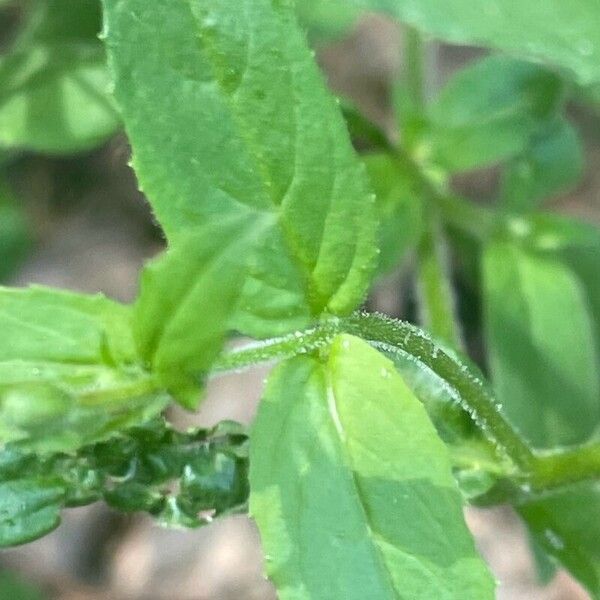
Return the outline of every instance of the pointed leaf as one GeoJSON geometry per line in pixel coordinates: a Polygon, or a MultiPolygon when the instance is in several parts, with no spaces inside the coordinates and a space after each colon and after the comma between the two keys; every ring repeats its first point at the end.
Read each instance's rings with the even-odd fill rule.
{"type": "Polygon", "coordinates": [[[514,212],[526,212],[533,209],[543,201],[566,191],[573,187],[581,177],[583,170],[583,151],[577,131],[565,119],[559,119],[541,130],[535,135],[522,155],[512,160],[504,174],[502,195],[505,206],[514,212]]]}
{"type": "Polygon", "coordinates": [[[463,520],[460,495],[452,476],[449,456],[422,406],[395,372],[393,364],[360,339],[342,335],[334,341],[327,364],[303,356],[285,363],[272,375],[251,436],[250,509],[258,524],[267,556],[268,573],[275,582],[281,599],[372,599],[493,598],[494,583],[477,554],[463,520]]]}
{"type": "Polygon", "coordinates": [[[385,273],[399,266],[408,253],[415,248],[421,236],[423,228],[423,211],[420,185],[414,179],[408,171],[403,169],[390,157],[384,154],[373,154],[365,157],[365,163],[375,191],[380,224],[379,237],[379,245],[381,253],[379,259],[379,272],[385,273]]]}
{"type": "Polygon", "coordinates": [[[219,352],[226,332],[241,295],[245,272],[245,260],[260,230],[248,229],[247,219],[231,218],[189,231],[162,256],[144,270],[141,294],[136,304],[134,325],[138,346],[145,360],[183,404],[194,408],[199,399],[198,386],[219,352]]]}
{"type": "Polygon", "coordinates": [[[248,216],[248,228],[255,228],[268,214],[272,220],[271,230],[262,232],[249,272],[252,278],[241,305],[250,318],[239,317],[245,328],[263,336],[281,325],[277,322],[286,312],[295,325],[323,312],[348,313],[362,301],[374,266],[376,225],[366,174],[352,147],[339,110],[327,89],[295,20],[293,1],[260,0],[209,0],[169,0],[150,7],[142,0],[106,0],[106,33],[118,98],[134,151],[134,165],[140,181],[168,238],[173,239],[186,229],[238,215],[248,216]],[[283,298],[274,304],[274,316],[257,313],[266,292],[283,298]]]}
{"type": "Polygon", "coordinates": [[[423,155],[436,164],[451,171],[461,171],[490,165],[519,154],[526,149],[531,138],[541,126],[561,105],[563,87],[561,81],[555,74],[528,63],[501,56],[491,56],[475,62],[456,74],[428,108],[426,128],[415,151],[423,155]]]}
{"type": "Polygon", "coordinates": [[[558,261],[531,253],[511,243],[497,242],[486,248],[483,265],[485,293],[485,320],[490,367],[498,398],[511,421],[535,446],[544,448],[581,442],[590,436],[600,420],[600,388],[597,374],[598,354],[592,332],[592,323],[583,289],[571,271],[558,261]]]}

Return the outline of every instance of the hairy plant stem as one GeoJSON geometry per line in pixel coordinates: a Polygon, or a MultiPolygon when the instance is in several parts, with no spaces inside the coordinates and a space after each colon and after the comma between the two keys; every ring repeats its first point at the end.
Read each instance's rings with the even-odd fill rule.
{"type": "Polygon", "coordinates": [[[403,353],[413,357],[445,381],[454,392],[456,399],[486,436],[492,440],[503,454],[513,462],[518,471],[516,477],[518,484],[530,486],[533,491],[545,491],[579,482],[600,478],[600,443],[549,452],[533,450],[500,411],[490,387],[472,371],[440,349],[427,334],[413,325],[377,314],[358,313],[346,318],[327,320],[315,328],[281,337],[250,344],[223,354],[215,365],[213,374],[242,370],[261,364],[277,361],[299,355],[313,353],[327,347],[336,335],[343,333],[359,336],[377,348],[390,353],[403,353]]]}
{"type": "Polygon", "coordinates": [[[546,490],[570,484],[574,484],[582,481],[600,479],[600,442],[591,442],[577,447],[562,450],[541,452],[536,453],[535,467],[530,483],[534,489],[546,490]]]}
{"type": "Polygon", "coordinates": [[[417,162],[401,147],[396,147],[391,150],[394,157],[419,185],[421,193],[435,204],[446,223],[467,234],[471,237],[480,241],[486,240],[497,227],[498,217],[494,211],[459,197],[442,188],[431,180],[417,162]]]}
{"type": "Polygon", "coordinates": [[[412,356],[439,376],[455,391],[457,399],[487,436],[493,440],[502,452],[521,468],[527,468],[533,458],[531,450],[498,410],[492,392],[485,383],[439,348],[429,336],[420,329],[406,322],[392,319],[378,314],[359,313],[350,317],[325,321],[320,327],[280,338],[252,344],[248,347],[225,354],[216,365],[215,371],[238,370],[251,365],[315,351],[327,346],[336,334],[347,333],[361,337],[379,349],[392,353],[399,352],[412,356]]]}
{"type": "Polygon", "coordinates": [[[111,388],[85,390],[79,394],[78,400],[82,405],[92,406],[96,404],[108,405],[111,403],[121,402],[130,399],[155,394],[160,391],[162,387],[158,379],[152,376],[143,376],[129,382],[124,382],[111,388]]]}

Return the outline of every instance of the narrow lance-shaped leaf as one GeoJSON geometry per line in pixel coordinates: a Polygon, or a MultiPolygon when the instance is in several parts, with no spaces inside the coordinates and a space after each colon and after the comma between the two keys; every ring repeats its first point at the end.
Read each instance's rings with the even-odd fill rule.
{"type": "Polygon", "coordinates": [[[365,157],[365,163],[377,197],[377,208],[380,219],[379,242],[380,249],[379,272],[385,273],[397,267],[416,246],[422,234],[423,228],[423,200],[421,187],[409,171],[385,154],[372,154],[365,157]]]}
{"type": "Polygon", "coordinates": [[[134,329],[138,345],[142,350],[144,359],[166,387],[186,406],[195,407],[199,399],[198,387],[221,348],[226,329],[239,300],[244,279],[245,260],[261,230],[259,226],[249,229],[247,219],[231,217],[187,231],[167,253],[146,267],[142,279],[141,295],[137,302],[134,317],[134,329]]]}
{"type": "Polygon", "coordinates": [[[426,123],[414,151],[418,155],[450,171],[458,171],[487,166],[522,153],[527,148],[532,137],[562,106],[563,84],[558,76],[535,65],[501,56],[491,56],[475,62],[456,74],[428,108],[426,123]]]}
{"type": "Polygon", "coordinates": [[[270,218],[271,226],[263,230],[250,263],[250,273],[235,326],[260,336],[303,325],[321,312],[348,313],[362,301],[374,265],[376,226],[366,175],[351,145],[340,112],[326,86],[295,20],[293,1],[238,0],[169,0],[150,7],[142,0],[105,0],[107,41],[116,83],[116,93],[133,147],[134,165],[139,179],[167,236],[173,241],[187,228],[246,214],[248,229],[270,218]]]}
{"type": "Polygon", "coordinates": [[[461,498],[452,474],[448,452],[436,433],[424,409],[395,371],[392,363],[360,339],[342,335],[334,340],[327,363],[303,356],[285,363],[272,375],[251,436],[250,509],[259,526],[267,559],[267,569],[282,599],[358,600],[408,598],[412,600],[437,598],[482,600],[493,597],[494,583],[481,559],[477,555],[463,519],[461,498]]]}

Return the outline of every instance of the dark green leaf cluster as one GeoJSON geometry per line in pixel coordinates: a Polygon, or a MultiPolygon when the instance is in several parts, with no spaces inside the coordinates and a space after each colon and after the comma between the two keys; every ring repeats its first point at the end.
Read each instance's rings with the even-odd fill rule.
{"type": "Polygon", "coordinates": [[[54,529],[59,524],[61,508],[80,506],[103,500],[111,507],[126,512],[145,511],[169,526],[195,527],[210,522],[216,517],[243,511],[246,505],[248,494],[247,472],[248,468],[247,434],[241,426],[232,422],[224,422],[211,429],[197,429],[183,433],[175,431],[162,419],[157,419],[125,431],[108,441],[82,447],[74,454],[59,453],[40,456],[9,444],[0,454],[0,546],[9,546],[29,541],[54,529]]]}

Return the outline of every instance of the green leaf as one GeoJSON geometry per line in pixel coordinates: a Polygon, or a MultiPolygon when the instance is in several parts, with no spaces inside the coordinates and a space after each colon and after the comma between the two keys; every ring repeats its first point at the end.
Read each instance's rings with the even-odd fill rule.
{"type": "Polygon", "coordinates": [[[267,558],[267,570],[276,585],[281,599],[323,599],[454,598],[463,600],[493,598],[494,583],[476,552],[463,520],[460,495],[452,476],[449,456],[422,406],[395,372],[393,364],[360,339],[342,335],[334,340],[327,363],[303,356],[283,364],[272,374],[251,436],[250,509],[259,526],[267,558]]]}
{"type": "Polygon", "coordinates": [[[65,0],[34,2],[29,24],[10,52],[0,58],[0,145],[52,153],[68,153],[92,148],[105,140],[116,131],[120,120],[108,91],[110,82],[103,48],[97,37],[100,27],[100,10],[97,0],[82,0],[75,3],[65,0]]]}
{"type": "Polygon", "coordinates": [[[600,82],[600,15],[594,0],[579,0],[567,3],[557,0],[531,0],[526,3],[519,0],[490,0],[473,11],[473,3],[469,0],[356,0],[302,0],[308,7],[299,9],[313,29],[318,29],[319,23],[325,31],[337,31],[354,23],[360,14],[373,11],[386,13],[434,37],[454,44],[487,47],[528,60],[556,66],[571,72],[582,85],[600,82]]]}
{"type": "Polygon", "coordinates": [[[539,129],[542,123],[554,114],[561,104],[563,87],[560,79],[554,74],[531,64],[500,56],[490,56],[474,63],[455,75],[428,109],[428,122],[414,151],[422,158],[451,171],[462,171],[490,165],[521,153],[527,148],[531,138],[539,129]]]}
{"type": "Polygon", "coordinates": [[[600,280],[598,273],[600,262],[600,229],[592,224],[554,215],[536,215],[530,220],[531,230],[528,241],[541,251],[558,258],[576,275],[584,290],[593,321],[597,347],[600,348],[600,280]]]}
{"type": "Polygon", "coordinates": [[[387,272],[398,266],[410,251],[416,247],[422,234],[423,226],[422,202],[420,185],[414,179],[404,165],[394,161],[389,155],[383,154],[368,154],[364,159],[377,199],[380,226],[379,235],[379,246],[380,250],[379,271],[383,273],[387,272]]]}
{"type": "Polygon", "coordinates": [[[29,542],[48,533],[57,527],[60,521],[60,505],[65,491],[59,485],[41,485],[34,481],[22,480],[18,481],[0,483],[0,548],[29,542]]]}
{"type": "Polygon", "coordinates": [[[248,496],[248,455],[246,430],[237,423],[223,422],[210,429],[192,429],[179,433],[161,419],[125,432],[118,438],[92,447],[80,453],[81,460],[96,471],[99,483],[98,492],[112,507],[126,511],[147,511],[163,524],[172,526],[199,527],[217,517],[240,512],[245,509],[248,496]]]}
{"type": "Polygon", "coordinates": [[[25,216],[20,208],[5,185],[0,180],[0,281],[4,280],[12,274],[23,258],[30,244],[30,237],[28,225],[25,216]]]}
{"type": "Polygon", "coordinates": [[[592,331],[593,325],[583,289],[574,274],[558,260],[537,255],[512,243],[498,241],[486,249],[483,261],[486,333],[490,366],[497,395],[508,417],[532,444],[541,448],[581,442],[590,437],[600,420],[600,388],[597,374],[598,354],[592,331]]]}
{"type": "Polygon", "coordinates": [[[188,232],[167,253],[145,269],[142,280],[142,290],[135,309],[134,324],[137,343],[147,364],[151,365],[151,370],[159,375],[165,386],[186,406],[195,407],[199,401],[198,385],[221,349],[225,333],[240,298],[245,275],[244,259],[261,230],[248,229],[248,218],[231,217],[188,232]]]}
{"type": "Polygon", "coordinates": [[[570,570],[589,591],[593,598],[600,598],[600,547],[598,543],[600,536],[600,491],[597,484],[584,483],[565,490],[555,492],[539,500],[526,503],[518,508],[520,514],[525,520],[538,545],[555,558],[565,567],[570,570]]]}
{"type": "Polygon", "coordinates": [[[37,287],[25,289],[0,288],[0,328],[3,334],[0,350],[0,441],[15,442],[22,447],[45,451],[72,451],[84,444],[108,437],[117,429],[145,420],[161,411],[170,400],[159,385],[143,368],[134,348],[129,309],[100,296],[86,296],[37,287]]]}
{"type": "MultiPolygon", "coordinates": [[[[562,291],[552,289],[538,290],[536,304],[551,302],[559,309],[552,297],[572,293],[583,300],[592,322],[580,322],[581,310],[571,306],[561,308],[549,330],[549,335],[555,335],[558,326],[559,336],[556,343],[561,345],[553,351],[557,359],[567,365],[580,358],[581,365],[574,364],[569,368],[583,382],[590,374],[584,346],[591,347],[588,340],[595,330],[595,348],[600,347],[600,286],[598,282],[598,266],[600,262],[600,234],[597,228],[589,224],[551,214],[535,214],[527,218],[514,218],[510,223],[511,232],[528,249],[521,252],[536,256],[536,260],[555,265],[559,272],[567,273],[568,287],[563,286],[560,278],[551,283],[562,291]],[[564,338],[564,331],[568,328],[571,332],[564,338]]],[[[547,494],[542,498],[520,504],[517,508],[527,525],[539,553],[544,552],[560,563],[585,585],[594,596],[600,598],[600,558],[597,541],[600,535],[595,525],[599,522],[597,511],[600,504],[600,492],[596,484],[585,484],[547,494]]],[[[522,372],[521,377],[535,378],[536,366],[528,363],[529,374],[522,372]]],[[[598,415],[590,415],[590,425],[584,429],[598,428],[598,415]]],[[[563,404],[571,407],[574,415],[580,408],[576,405],[571,405],[572,397],[566,397],[563,404]]],[[[556,425],[568,429],[571,419],[557,420],[556,425]]],[[[554,434],[546,441],[559,443],[562,436],[554,434]]],[[[555,399],[561,391],[559,387],[551,391],[555,399]]],[[[596,391],[595,405],[598,412],[600,402],[596,391]]],[[[509,262],[513,259],[505,254],[504,260],[509,262]]],[[[589,387],[591,395],[594,388],[593,382],[589,387]]]]}
{"type": "Polygon", "coordinates": [[[343,5],[334,2],[334,6],[345,7],[347,20],[356,14],[358,10],[384,12],[437,38],[455,44],[488,47],[530,60],[550,64],[571,71],[581,84],[587,84],[600,81],[600,15],[595,0],[578,0],[566,3],[560,0],[530,0],[526,3],[519,0],[491,0],[474,8],[472,0],[347,0],[343,5]]]}
{"type": "Polygon", "coordinates": [[[185,230],[238,216],[247,217],[247,229],[262,229],[250,265],[250,279],[241,303],[243,313],[238,320],[251,334],[264,335],[278,330],[285,314],[295,326],[323,313],[347,314],[362,301],[374,267],[376,223],[367,177],[352,147],[340,111],[326,87],[295,20],[291,1],[245,0],[243,6],[232,0],[168,0],[150,8],[141,0],[105,0],[108,49],[116,83],[116,92],[133,148],[136,173],[169,239],[173,240],[185,230]],[[268,293],[275,297],[272,314],[260,305],[268,293]]]}
{"type": "Polygon", "coordinates": [[[11,445],[0,451],[0,546],[9,546],[42,536],[58,524],[60,510],[66,507],[86,505],[103,499],[113,508],[126,512],[146,511],[164,524],[175,526],[198,527],[219,516],[243,511],[248,495],[247,434],[241,425],[226,421],[210,429],[194,429],[184,433],[176,431],[161,418],[142,425],[120,432],[108,441],[80,448],[76,453],[66,454],[59,453],[41,456],[19,450],[11,445]]]}
{"type": "Polygon", "coordinates": [[[526,212],[537,207],[542,200],[551,198],[572,188],[580,180],[583,170],[583,151],[577,131],[564,119],[558,119],[533,137],[530,144],[523,154],[510,162],[504,174],[502,196],[504,206],[515,212],[526,212]]]}
{"type": "Polygon", "coordinates": [[[536,572],[538,582],[542,585],[547,585],[552,582],[557,573],[559,567],[558,562],[551,557],[544,549],[542,545],[537,540],[530,532],[529,535],[529,545],[535,562],[536,572]]]}
{"type": "Polygon", "coordinates": [[[600,279],[597,275],[600,262],[600,229],[592,224],[558,215],[537,213],[526,217],[515,217],[509,220],[508,225],[511,234],[521,240],[523,244],[534,251],[561,261],[574,273],[583,287],[594,326],[597,347],[600,348],[600,279]]]}

